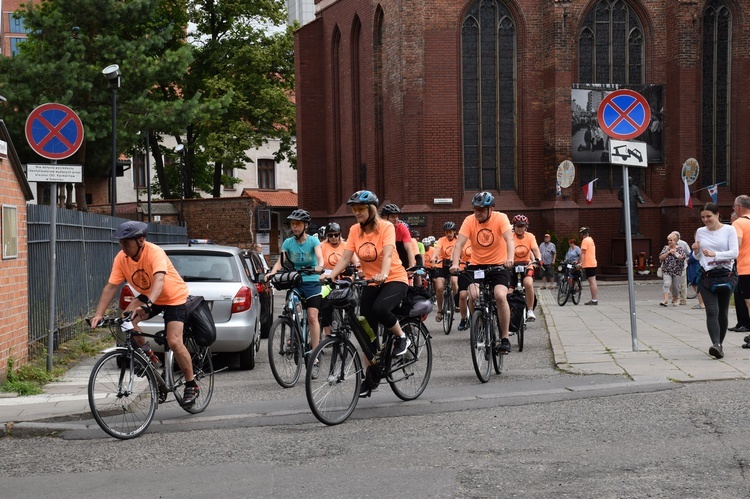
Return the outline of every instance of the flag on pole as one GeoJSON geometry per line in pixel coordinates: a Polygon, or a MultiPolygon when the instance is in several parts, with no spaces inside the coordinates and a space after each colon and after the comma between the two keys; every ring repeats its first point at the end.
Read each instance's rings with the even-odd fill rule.
{"type": "Polygon", "coordinates": [[[718,203],[718,186],[719,185],[715,184],[707,187],[708,193],[709,193],[714,204],[718,203]]]}
{"type": "Polygon", "coordinates": [[[592,203],[593,196],[594,180],[593,180],[587,184],[583,187],[583,190],[586,200],[587,205],[592,203]]]}
{"type": "Polygon", "coordinates": [[[561,196],[562,194],[561,187],[558,181],[556,179],[556,196],[561,196]]]}
{"type": "Polygon", "coordinates": [[[687,184],[687,179],[683,177],[684,188],[685,198],[685,206],[691,208],[693,207],[691,195],[688,183],[687,184]]]}

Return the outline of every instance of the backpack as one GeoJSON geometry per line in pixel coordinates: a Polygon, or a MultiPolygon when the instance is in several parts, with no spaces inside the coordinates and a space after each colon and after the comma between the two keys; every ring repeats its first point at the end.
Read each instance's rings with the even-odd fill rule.
{"type": "Polygon", "coordinates": [[[206,347],[210,346],[216,341],[216,327],[210,309],[208,305],[202,296],[188,296],[186,303],[186,312],[185,335],[194,339],[199,346],[206,347]]]}

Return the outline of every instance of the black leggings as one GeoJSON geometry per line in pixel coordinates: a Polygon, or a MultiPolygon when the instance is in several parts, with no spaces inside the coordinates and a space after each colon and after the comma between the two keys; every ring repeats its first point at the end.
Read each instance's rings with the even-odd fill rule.
{"type": "Polygon", "coordinates": [[[712,292],[700,284],[698,286],[705,307],[707,328],[710,337],[713,344],[722,344],[726,334],[728,325],[728,312],[732,291],[730,288],[722,287],[718,288],[714,294],[712,292]]]}
{"type": "Polygon", "coordinates": [[[365,317],[374,331],[378,330],[378,324],[381,324],[388,329],[394,326],[398,320],[396,316],[393,312],[400,304],[406,296],[408,289],[408,285],[401,282],[392,282],[377,286],[365,286],[362,292],[360,304],[360,314],[365,317]]]}

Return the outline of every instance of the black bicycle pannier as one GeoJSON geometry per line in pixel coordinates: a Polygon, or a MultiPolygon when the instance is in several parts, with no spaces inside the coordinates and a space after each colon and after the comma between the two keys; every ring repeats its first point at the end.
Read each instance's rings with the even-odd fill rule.
{"type": "Polygon", "coordinates": [[[424,289],[413,287],[409,287],[407,294],[400,305],[395,311],[395,315],[403,317],[420,317],[423,315],[429,314],[432,310],[432,303],[430,300],[430,296],[428,291],[424,289]]]}
{"type": "Polygon", "coordinates": [[[300,285],[302,280],[300,273],[296,272],[284,272],[275,274],[272,278],[272,283],[274,287],[279,290],[287,290],[300,285]]]}
{"type": "Polygon", "coordinates": [[[509,330],[512,332],[518,332],[524,322],[524,317],[526,310],[526,303],[525,298],[523,295],[516,293],[508,293],[507,298],[510,310],[510,321],[509,330]]]}
{"type": "Polygon", "coordinates": [[[339,309],[343,309],[349,306],[357,307],[357,299],[355,291],[351,286],[347,286],[331,290],[327,297],[328,302],[335,308],[339,309]]]}
{"type": "Polygon", "coordinates": [[[186,312],[185,335],[192,337],[199,346],[207,347],[212,345],[216,339],[216,327],[210,309],[208,305],[202,296],[188,296],[186,303],[186,312]]]}

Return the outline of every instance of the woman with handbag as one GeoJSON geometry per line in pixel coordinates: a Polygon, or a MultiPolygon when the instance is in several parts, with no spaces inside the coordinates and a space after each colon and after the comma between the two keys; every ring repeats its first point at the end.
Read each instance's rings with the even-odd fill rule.
{"type": "Polygon", "coordinates": [[[724,356],[722,344],[726,334],[728,325],[728,315],[730,300],[737,281],[737,275],[733,270],[734,262],[738,255],[738,238],[734,227],[721,223],[718,206],[713,203],[708,203],[701,209],[701,219],[705,226],[698,229],[692,248],[694,257],[700,261],[703,273],[698,287],[705,307],[707,328],[712,344],[708,352],[712,356],[718,359],[724,356]]]}
{"type": "Polygon", "coordinates": [[[681,281],[681,277],[684,270],[684,263],[687,256],[681,247],[677,245],[679,238],[673,231],[668,237],[668,243],[661,251],[659,257],[661,265],[663,284],[663,301],[659,304],[664,307],[668,307],[668,302],[670,291],[672,296],[672,305],[677,306],[679,298],[679,292],[681,281]]]}

